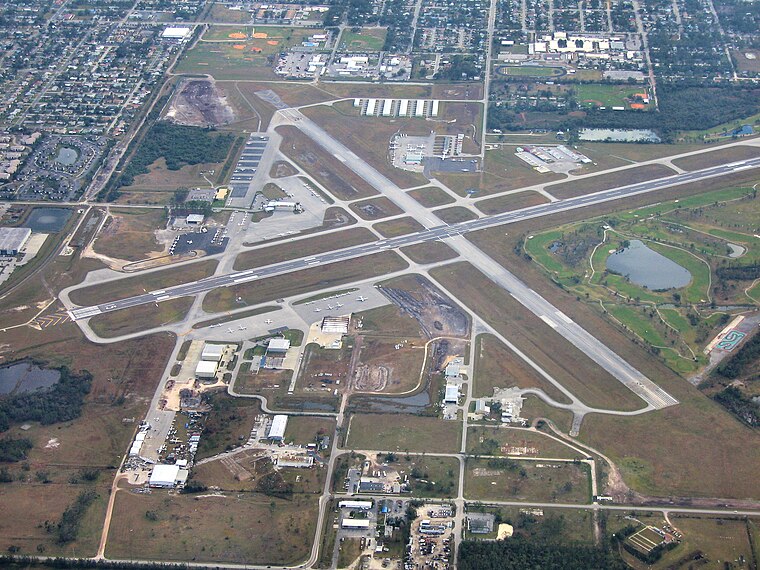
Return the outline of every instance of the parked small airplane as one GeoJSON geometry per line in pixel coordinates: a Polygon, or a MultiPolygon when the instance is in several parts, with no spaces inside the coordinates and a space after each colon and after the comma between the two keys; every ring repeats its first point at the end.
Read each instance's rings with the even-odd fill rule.
{"type": "Polygon", "coordinates": [[[360,295],[357,299],[357,301],[361,302],[365,302],[367,299],[365,297],[361,296],[360,295]]]}
{"type": "Polygon", "coordinates": [[[336,307],[339,308],[343,307],[344,305],[341,303],[336,303],[336,307]]]}
{"type": "Polygon", "coordinates": [[[315,307],[314,312],[321,312],[321,309],[320,308],[316,308],[315,307]]]}
{"type": "Polygon", "coordinates": [[[265,324],[271,324],[274,322],[270,319],[266,319],[268,320],[265,320],[265,324]]]}
{"type": "Polygon", "coordinates": [[[239,330],[245,330],[248,328],[245,326],[241,326],[243,325],[239,326],[239,330]]]}
{"type": "Polygon", "coordinates": [[[230,333],[230,334],[234,332],[233,329],[229,328],[227,332],[230,333]]]}
{"type": "Polygon", "coordinates": [[[328,310],[332,310],[335,308],[330,304],[328,304],[327,307],[328,310]]]}

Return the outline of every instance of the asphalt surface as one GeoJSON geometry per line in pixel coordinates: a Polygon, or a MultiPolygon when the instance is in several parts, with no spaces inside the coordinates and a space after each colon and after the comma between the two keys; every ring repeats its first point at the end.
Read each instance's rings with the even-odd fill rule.
{"type": "Polygon", "coordinates": [[[497,214],[453,225],[440,225],[416,233],[312,256],[255,269],[214,276],[197,281],[93,306],[69,310],[73,320],[91,317],[95,315],[175,298],[203,293],[216,288],[236,285],[268,277],[302,270],[322,264],[332,263],[419,243],[437,240],[444,240],[470,232],[531,219],[651,192],[668,187],[718,176],[746,169],[760,167],[760,158],[756,158],[645,182],[514,211],[497,214]]]}

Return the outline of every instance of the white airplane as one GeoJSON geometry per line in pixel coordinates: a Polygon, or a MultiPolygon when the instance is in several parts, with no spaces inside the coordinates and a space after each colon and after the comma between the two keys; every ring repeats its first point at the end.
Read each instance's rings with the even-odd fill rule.
{"type": "Polygon", "coordinates": [[[365,297],[361,296],[359,296],[356,300],[360,302],[365,302],[367,299],[365,297]]]}
{"type": "Polygon", "coordinates": [[[271,324],[274,322],[270,319],[266,319],[265,322],[265,324],[271,324]]]}
{"type": "Polygon", "coordinates": [[[330,304],[328,304],[327,307],[328,310],[332,310],[335,308],[330,304]]]}
{"type": "Polygon", "coordinates": [[[239,326],[239,330],[247,330],[247,326],[241,326],[243,325],[239,326]]]}
{"type": "Polygon", "coordinates": [[[230,334],[234,332],[233,329],[229,328],[227,332],[230,334]]]}
{"type": "Polygon", "coordinates": [[[314,312],[321,312],[321,309],[320,308],[316,308],[315,307],[314,312]]]}
{"type": "Polygon", "coordinates": [[[339,308],[343,307],[344,306],[343,304],[338,302],[337,304],[336,302],[336,307],[339,308]]]}

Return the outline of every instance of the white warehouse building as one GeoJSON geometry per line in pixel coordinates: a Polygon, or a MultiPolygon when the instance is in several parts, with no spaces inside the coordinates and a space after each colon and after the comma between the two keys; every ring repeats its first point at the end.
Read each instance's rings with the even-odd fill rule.
{"type": "Polygon", "coordinates": [[[285,430],[287,425],[288,417],[285,415],[275,415],[272,421],[268,435],[268,439],[275,441],[280,441],[284,440],[285,430]]]}

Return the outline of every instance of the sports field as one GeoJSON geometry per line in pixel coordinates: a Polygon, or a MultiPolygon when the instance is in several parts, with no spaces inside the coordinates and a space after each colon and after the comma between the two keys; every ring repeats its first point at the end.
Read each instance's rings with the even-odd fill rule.
{"type": "Polygon", "coordinates": [[[628,109],[649,110],[654,109],[654,105],[642,103],[649,98],[646,87],[640,86],[596,84],[580,84],[575,87],[576,97],[579,103],[586,106],[605,107],[624,107],[628,109]]]}
{"type": "Polygon", "coordinates": [[[251,28],[247,27],[236,28],[225,26],[211,26],[200,40],[191,49],[187,51],[176,67],[175,72],[181,74],[208,74],[217,79],[276,79],[273,67],[278,54],[304,41],[318,30],[287,27],[266,27],[256,28],[255,33],[251,34],[251,28]]]}
{"type": "Polygon", "coordinates": [[[496,73],[507,76],[532,77],[557,77],[565,74],[565,69],[554,67],[528,66],[503,66],[498,68],[496,73]]]}

